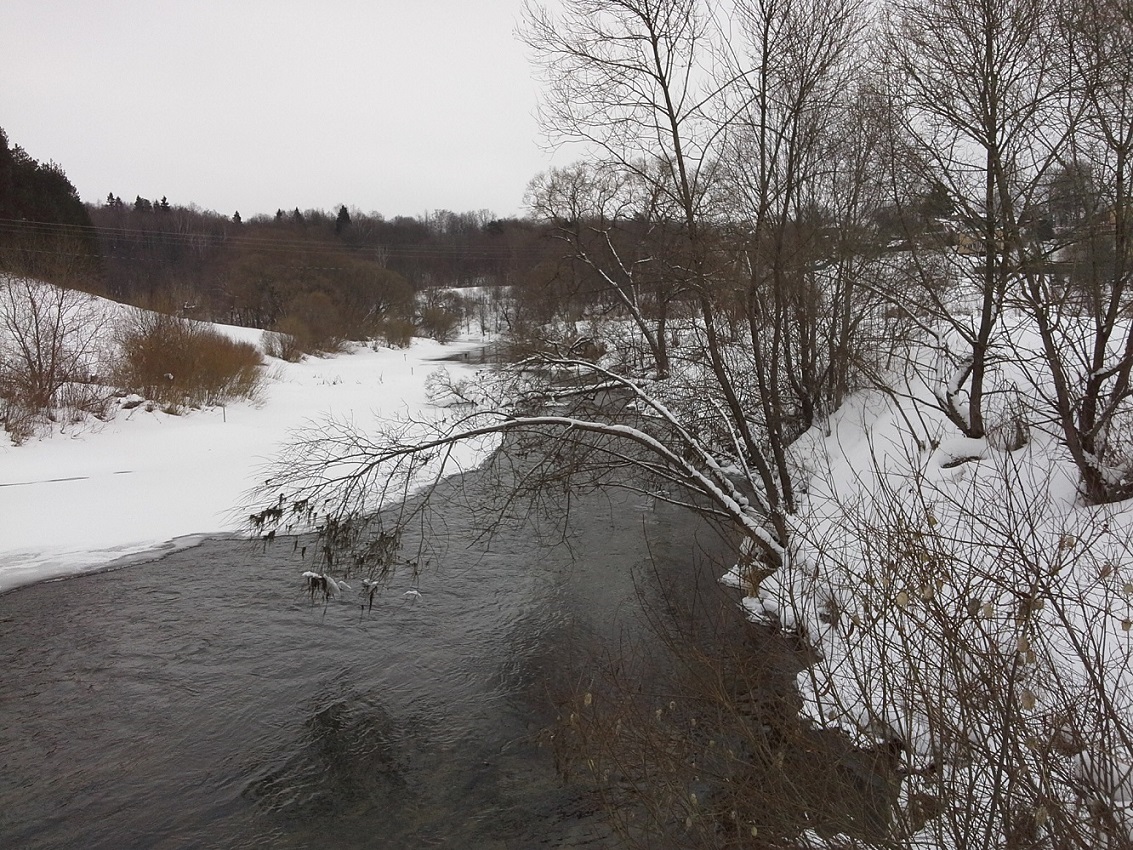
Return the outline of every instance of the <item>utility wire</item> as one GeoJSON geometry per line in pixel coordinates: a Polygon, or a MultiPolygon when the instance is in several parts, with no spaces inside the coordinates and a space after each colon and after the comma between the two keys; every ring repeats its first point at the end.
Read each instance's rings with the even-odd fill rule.
{"type": "Polygon", "coordinates": [[[293,253],[300,251],[316,254],[370,254],[379,259],[395,256],[403,258],[491,260],[496,259],[534,259],[547,256],[547,252],[534,249],[521,249],[509,246],[437,245],[428,246],[387,244],[354,246],[344,243],[339,245],[317,240],[288,237],[240,235],[228,231],[218,232],[172,230],[153,230],[136,228],[91,226],[7,219],[0,219],[0,234],[26,234],[48,237],[93,238],[112,242],[116,239],[152,244],[155,240],[166,246],[173,245],[195,248],[233,246],[271,253],[293,253]]]}

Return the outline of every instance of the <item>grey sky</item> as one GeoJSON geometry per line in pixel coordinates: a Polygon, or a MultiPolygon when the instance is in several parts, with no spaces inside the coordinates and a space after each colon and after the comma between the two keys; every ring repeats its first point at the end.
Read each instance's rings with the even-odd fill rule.
{"type": "Polygon", "coordinates": [[[0,126],[35,158],[59,162],[85,201],[100,201],[111,191],[128,201],[138,194],[245,216],[295,207],[333,209],[340,203],[387,215],[417,215],[440,208],[462,211],[486,208],[500,215],[519,214],[527,181],[549,165],[534,119],[537,91],[524,48],[514,37],[522,0],[3,0],[0,22],[0,126]]]}

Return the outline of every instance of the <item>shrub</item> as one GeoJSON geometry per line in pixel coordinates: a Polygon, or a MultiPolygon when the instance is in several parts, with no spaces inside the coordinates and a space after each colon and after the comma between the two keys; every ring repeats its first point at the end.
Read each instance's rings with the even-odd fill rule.
{"type": "Polygon", "coordinates": [[[389,347],[405,348],[410,345],[415,332],[415,328],[412,322],[406,319],[396,318],[384,318],[378,322],[376,329],[376,338],[383,340],[389,347]]]}
{"type": "Polygon", "coordinates": [[[160,313],[138,310],[129,314],[116,330],[119,358],[116,378],[120,385],[139,392],[151,399],[174,408],[182,404],[194,406],[210,405],[241,398],[254,399],[262,384],[262,358],[254,345],[235,341],[208,327],[192,321],[160,313]]]}
{"type": "Polygon", "coordinates": [[[347,325],[342,313],[331,297],[325,291],[305,292],[291,300],[289,312],[276,324],[276,331],[293,336],[305,352],[314,354],[335,352],[341,349],[344,342],[349,336],[347,325]]]}
{"type": "Polygon", "coordinates": [[[460,316],[441,306],[424,306],[420,311],[419,325],[424,334],[443,344],[452,340],[456,333],[460,320],[460,316]]]}
{"type": "Polygon", "coordinates": [[[264,351],[267,355],[290,362],[299,362],[307,352],[299,339],[293,334],[280,331],[264,331],[261,338],[261,344],[264,351]]]}
{"type": "Polygon", "coordinates": [[[95,368],[97,331],[99,316],[92,297],[88,294],[26,279],[0,279],[0,397],[33,411],[44,411],[58,403],[60,390],[70,381],[86,379],[95,368]]]}
{"type": "Polygon", "coordinates": [[[18,446],[23,444],[34,435],[41,417],[40,412],[31,409],[17,401],[0,397],[0,424],[8,434],[12,444],[18,446]]]}

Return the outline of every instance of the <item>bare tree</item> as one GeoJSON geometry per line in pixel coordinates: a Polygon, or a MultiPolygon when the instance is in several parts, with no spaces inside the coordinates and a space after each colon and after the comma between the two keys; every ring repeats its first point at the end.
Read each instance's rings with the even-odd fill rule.
{"type": "MultiPolygon", "coordinates": [[[[885,50],[890,66],[889,100],[898,113],[900,139],[893,150],[907,145],[908,154],[893,159],[893,168],[918,172],[922,187],[940,187],[957,210],[951,221],[956,244],[942,282],[940,266],[917,255],[913,261],[920,284],[910,309],[929,312],[938,323],[933,332],[943,365],[934,401],[963,434],[974,437],[985,435],[985,393],[999,322],[1009,290],[1020,279],[1017,258],[1004,244],[1023,232],[1024,216],[1058,145],[1059,129],[1055,109],[1058,86],[1052,70],[1052,6],[1039,0],[902,0],[891,7],[885,50]]],[[[931,257],[940,257],[940,244],[929,246],[931,257]]]]}
{"type": "MultiPolygon", "coordinates": [[[[452,415],[430,420],[393,423],[367,434],[348,422],[322,422],[301,433],[274,465],[270,476],[258,493],[251,526],[264,536],[316,528],[322,535],[327,570],[342,569],[378,582],[390,568],[387,548],[374,545],[393,534],[413,516],[382,517],[376,509],[457,470],[469,447],[484,454],[502,475],[497,502],[483,509],[502,517],[523,505],[537,506],[575,487],[620,486],[689,508],[737,528],[766,558],[782,562],[785,549],[767,525],[768,501],[738,481],[722,465],[715,447],[705,443],[645,385],[585,360],[541,356],[483,379],[481,385],[447,387],[441,395],[457,402],[452,415]],[[620,398],[621,403],[595,400],[602,396],[620,398]]],[[[445,382],[432,381],[434,393],[445,382]]]]}
{"type": "MultiPolygon", "coordinates": [[[[556,238],[567,245],[567,256],[594,274],[603,289],[613,294],[618,310],[627,314],[644,340],[658,378],[668,377],[670,369],[667,330],[672,303],[685,291],[681,285],[680,258],[672,256],[672,218],[658,203],[655,181],[644,182],[639,174],[616,170],[601,171],[583,162],[566,168],[552,170],[536,178],[528,189],[528,205],[534,214],[552,224],[556,238]]],[[[590,292],[588,300],[596,301],[600,293],[590,292]]]]}
{"type": "Polygon", "coordinates": [[[424,458],[448,456],[454,446],[494,435],[547,474],[525,473],[514,489],[532,492],[551,481],[593,482],[593,468],[630,467],[645,477],[638,486],[727,521],[751,541],[755,572],[769,572],[784,564],[795,502],[786,444],[807,424],[848,385],[843,367],[866,306],[856,299],[847,237],[853,217],[862,218],[862,163],[836,142],[831,118],[849,128],[845,81],[854,59],[861,12],[855,5],[788,4],[782,13],[745,4],[737,14],[754,46],[750,55],[728,54],[716,9],[692,0],[568,0],[554,12],[531,3],[523,35],[536,54],[548,88],[543,117],[552,138],[589,144],[594,165],[547,174],[532,189],[537,211],[558,223],[574,257],[587,265],[618,298],[655,358],[658,381],[635,380],[599,362],[549,355],[526,365],[550,382],[514,396],[481,390],[481,406],[458,420],[369,439],[334,426],[321,443],[316,431],[272,479],[267,507],[256,511],[257,526],[279,530],[295,515],[328,529],[361,522],[371,504],[366,494],[413,481],[424,458]],[[699,312],[677,364],[665,347],[666,302],[683,291],[699,312]],[[754,215],[739,243],[724,217],[737,209],[722,186],[728,171],[751,179],[743,195],[754,215]],[[734,340],[725,325],[738,252],[748,258],[743,295],[744,335],[734,340]],[[834,303],[842,331],[822,337],[819,314],[834,303]],[[742,163],[754,145],[764,145],[762,170],[750,176],[742,163]],[[824,217],[838,211],[842,229],[825,230],[824,217]],[[649,410],[654,428],[624,419],[649,410]],[[555,408],[565,393],[578,404],[567,413],[555,408]],[[555,385],[564,372],[576,380],[567,391],[555,385]],[[648,316],[643,298],[652,288],[655,314],[648,316]],[[781,30],[773,39],[760,34],[769,24],[781,30]],[[830,345],[843,355],[835,367],[830,345]]]}
{"type": "Polygon", "coordinates": [[[699,219],[706,199],[705,188],[719,131],[715,116],[719,92],[708,75],[710,23],[706,7],[698,0],[575,0],[560,4],[556,12],[528,0],[522,37],[533,50],[547,91],[541,106],[542,124],[554,142],[583,143],[599,161],[637,174],[671,198],[676,209],[691,219],[699,219]],[[661,164],[654,175],[654,163],[661,164]]]}
{"type": "Polygon", "coordinates": [[[24,278],[0,280],[0,351],[4,352],[0,365],[0,396],[35,410],[47,410],[57,403],[59,391],[70,381],[86,381],[96,370],[96,349],[98,325],[93,297],[83,292],[59,287],[24,278]]]}
{"type": "MultiPolygon", "coordinates": [[[[746,356],[737,361],[722,337],[720,300],[728,262],[720,247],[718,183],[729,119],[727,94],[734,88],[737,71],[720,61],[719,31],[713,8],[693,0],[667,0],[659,3],[642,0],[570,0],[557,16],[531,3],[525,37],[540,62],[548,89],[544,119],[553,138],[587,143],[602,166],[636,175],[669,217],[671,254],[682,257],[678,285],[689,288],[699,312],[700,347],[712,378],[707,394],[722,411],[727,438],[743,469],[749,472],[766,501],[769,521],[781,546],[787,539],[791,492],[778,430],[766,430],[751,418],[748,394],[740,384],[753,374],[746,356]]],[[[775,566],[781,557],[766,551],[775,566]]]]}
{"type": "Polygon", "coordinates": [[[737,251],[740,298],[756,386],[752,395],[767,431],[786,510],[793,510],[793,488],[784,455],[787,445],[823,413],[836,407],[845,391],[855,321],[850,319],[856,295],[847,246],[837,244],[846,234],[847,215],[859,211],[863,171],[850,165],[837,139],[851,127],[848,116],[865,10],[852,0],[834,3],[788,0],[784,2],[737,2],[733,26],[743,38],[722,43],[731,47],[724,64],[731,69],[729,99],[734,102],[723,169],[737,251]]]}
{"type": "Polygon", "coordinates": [[[1133,173],[1133,105],[1128,98],[1133,85],[1133,9],[1121,0],[1089,0],[1062,8],[1059,46],[1064,61],[1065,121],[1070,130],[1066,144],[1059,151],[1058,170],[1047,214],[1052,218],[1049,236],[1063,262],[1051,265],[1022,233],[1013,244],[1023,270],[1022,299],[1037,328],[1051,389],[1046,400],[1059,433],[1078,469],[1084,498],[1095,504],[1127,499],[1133,492],[1131,386],[1133,367],[1133,323],[1129,321],[1130,284],[1133,279],[1133,209],[1129,186],[1133,173]]]}

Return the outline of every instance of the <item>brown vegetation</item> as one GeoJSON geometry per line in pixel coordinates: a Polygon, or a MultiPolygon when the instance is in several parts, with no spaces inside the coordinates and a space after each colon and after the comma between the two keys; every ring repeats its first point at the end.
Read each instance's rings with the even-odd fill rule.
{"type": "Polygon", "coordinates": [[[237,399],[254,399],[263,381],[262,359],[257,348],[251,344],[238,342],[202,324],[167,314],[138,310],[129,314],[115,330],[114,336],[119,350],[115,379],[120,386],[135,391],[176,411],[183,406],[197,407],[220,404],[237,399]]]}

